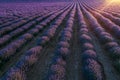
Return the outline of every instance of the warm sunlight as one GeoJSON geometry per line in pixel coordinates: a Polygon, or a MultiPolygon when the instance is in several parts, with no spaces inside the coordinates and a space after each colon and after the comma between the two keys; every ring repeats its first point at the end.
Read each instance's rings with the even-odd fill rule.
{"type": "Polygon", "coordinates": [[[116,4],[116,5],[120,4],[120,0],[106,0],[106,3],[110,5],[116,4]]]}
{"type": "Polygon", "coordinates": [[[120,3],[120,0],[107,0],[111,2],[109,3],[120,3]]]}
{"type": "Polygon", "coordinates": [[[106,0],[102,6],[105,6],[100,9],[103,10],[107,8],[112,7],[118,5],[120,5],[120,0],[106,0]]]}

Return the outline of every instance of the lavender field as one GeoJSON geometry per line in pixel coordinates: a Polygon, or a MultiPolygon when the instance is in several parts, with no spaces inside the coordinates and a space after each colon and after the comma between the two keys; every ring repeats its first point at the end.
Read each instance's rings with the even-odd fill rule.
{"type": "Polygon", "coordinates": [[[0,0],[0,80],[120,80],[120,0],[57,0],[59,1],[53,0],[36,0],[34,1],[30,0],[26,1],[22,0],[21,1],[17,0],[10,0],[12,1],[4,0],[5,1],[0,0]]]}

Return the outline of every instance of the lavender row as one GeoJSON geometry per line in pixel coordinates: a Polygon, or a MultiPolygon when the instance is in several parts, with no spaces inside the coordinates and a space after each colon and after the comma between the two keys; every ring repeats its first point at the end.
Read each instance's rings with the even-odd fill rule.
{"type": "Polygon", "coordinates": [[[113,35],[111,35],[105,31],[105,29],[101,27],[101,26],[97,21],[92,15],[93,14],[91,14],[84,9],[84,12],[89,20],[91,27],[94,31],[94,32],[97,36],[102,44],[103,44],[105,48],[108,52],[110,56],[115,62],[115,64],[118,68],[119,65],[120,67],[119,62],[118,60],[120,59],[120,47],[118,43],[116,42],[112,36],[113,35]]]}
{"type": "Polygon", "coordinates": [[[48,16],[52,15],[53,13],[55,13],[55,12],[59,12],[59,10],[54,11],[44,15],[44,16],[38,17],[39,15],[35,15],[36,16],[30,17],[30,19],[27,20],[22,20],[18,22],[13,24],[11,26],[4,27],[0,30],[0,36],[2,36],[8,32],[9,32],[20,27],[26,23],[34,19],[37,18],[36,21],[40,21],[41,19],[46,18],[48,16]],[[37,17],[38,17],[38,18],[37,17]]]}
{"type": "Polygon", "coordinates": [[[1,25],[8,23],[6,22],[11,22],[13,20],[14,22],[14,20],[19,18],[14,17],[9,18],[3,17],[1,18],[0,19],[0,26],[3,26],[1,25]]]}
{"type": "Polygon", "coordinates": [[[5,35],[0,38],[0,45],[1,47],[5,44],[9,42],[12,38],[17,36],[21,34],[25,31],[29,29],[31,29],[29,28],[36,24],[36,23],[37,22],[33,21],[30,23],[26,24],[26,25],[19,28],[15,30],[10,33],[5,35]]]}
{"type": "Polygon", "coordinates": [[[0,28],[0,29],[10,26],[14,24],[22,21],[23,20],[29,20],[34,18],[38,16],[35,15],[42,16],[42,14],[38,14],[32,15],[31,13],[31,16],[27,16],[23,18],[18,18],[14,20],[6,22],[6,23],[1,25],[0,28]]]}
{"type": "Polygon", "coordinates": [[[79,34],[80,37],[79,37],[82,48],[81,47],[82,51],[82,57],[81,55],[82,59],[83,64],[82,62],[83,66],[83,72],[85,80],[104,80],[104,73],[102,67],[102,66],[98,60],[97,54],[95,50],[94,44],[92,42],[93,40],[89,34],[88,25],[87,27],[85,20],[84,22],[84,18],[79,6],[78,7],[78,15],[80,28],[79,32],[80,36],[79,34]]]}
{"type": "Polygon", "coordinates": [[[40,46],[36,46],[32,48],[27,51],[24,56],[22,56],[18,62],[12,67],[7,71],[9,72],[5,72],[7,73],[0,79],[3,80],[15,80],[13,79],[18,80],[16,79],[21,80],[26,80],[26,76],[25,72],[28,71],[31,66],[35,64],[38,59],[38,55],[42,54],[41,53],[42,47],[40,46]]]}
{"type": "Polygon", "coordinates": [[[69,49],[70,43],[69,43],[72,37],[72,33],[73,29],[72,31],[73,26],[74,18],[76,10],[76,4],[75,4],[71,12],[70,13],[69,19],[68,20],[66,26],[61,33],[60,37],[60,41],[58,42],[57,47],[55,51],[55,55],[53,59],[52,63],[50,67],[50,70],[48,75],[48,79],[46,80],[65,80],[66,70],[65,71],[66,67],[66,57],[69,55],[70,51],[69,49]]]}
{"type": "MultiPolygon", "coordinates": [[[[50,7],[43,6],[45,4],[40,5],[40,3],[38,4],[31,4],[33,6],[30,6],[30,4],[26,4],[28,6],[22,5],[24,4],[19,4],[17,5],[13,4],[9,5],[9,4],[2,5],[0,6],[4,6],[5,9],[4,8],[2,12],[1,10],[1,13],[5,11],[5,10],[7,11],[6,12],[7,14],[7,12],[13,16],[10,17],[14,17],[15,16],[20,18],[18,19],[17,19],[14,21],[8,22],[4,24],[0,25],[2,26],[0,27],[7,26],[14,23],[19,21],[23,19],[30,18],[31,17],[40,14],[38,15],[43,15],[52,11],[54,11],[58,9],[58,10],[64,7],[62,4],[62,7],[59,5],[56,6],[56,8],[51,8],[51,6],[55,5],[56,4],[49,5],[50,7]],[[6,10],[6,9],[8,7],[10,8],[8,9],[6,10]],[[46,10],[47,8],[49,10],[46,10]],[[25,8],[20,8],[23,7],[25,8]],[[44,9],[45,7],[46,9],[44,9]],[[10,9],[10,13],[9,11],[10,9]],[[29,8],[30,7],[32,8],[29,8]]],[[[6,17],[10,18],[8,16],[8,15],[6,17]]],[[[1,7],[0,10],[2,9],[1,7]]]]}
{"type": "Polygon", "coordinates": [[[65,17],[69,11],[68,9],[67,11],[66,11],[56,20],[55,21],[53,24],[53,25],[50,26],[50,27],[43,35],[38,41],[38,45],[42,45],[50,40],[50,38],[54,36],[55,32],[58,27],[58,24],[59,26],[62,22],[62,21],[65,17]]]}
{"type": "MultiPolygon", "coordinates": [[[[33,38],[34,35],[39,33],[40,30],[43,30],[43,25],[40,25],[43,23],[38,24],[41,26],[37,26],[26,33],[19,37],[16,41],[12,42],[4,48],[1,50],[0,51],[0,59],[3,60],[9,59],[12,55],[13,55],[20,49],[21,49],[22,46],[26,44],[24,43],[26,43],[33,38]]],[[[53,19],[60,14],[69,7],[66,7],[66,8],[58,12],[51,16],[47,19],[46,19],[44,23],[46,24],[44,26],[48,24],[46,23],[48,23],[53,19]]]]}
{"type": "Polygon", "coordinates": [[[120,23],[120,18],[112,15],[113,14],[108,13],[104,11],[97,10],[93,8],[89,7],[90,8],[94,11],[99,13],[103,16],[109,19],[113,22],[117,24],[118,25],[120,25],[120,24],[119,21],[120,23]]]}
{"type": "Polygon", "coordinates": [[[0,16],[7,17],[19,16],[22,17],[26,16],[31,15],[32,12],[32,14],[37,13],[41,13],[45,11],[50,11],[55,10],[59,8],[63,8],[64,6],[65,5],[69,3],[51,3],[53,4],[45,3],[35,3],[37,2],[33,3],[29,2],[31,3],[15,3],[17,4],[12,3],[8,4],[10,3],[6,3],[2,4],[1,2],[0,7],[1,5],[0,12],[0,16]],[[54,6],[56,7],[53,7],[54,6]]]}
{"type": "MultiPolygon", "coordinates": [[[[4,24],[1,25],[0,28],[7,27],[12,24],[17,23],[20,21],[24,20],[28,20],[28,21],[38,16],[35,15],[38,15],[39,17],[42,16],[47,13],[51,13],[47,11],[46,12],[44,11],[41,13],[39,13],[37,12],[33,14],[32,12],[31,15],[29,15],[15,19],[16,20],[9,21],[4,24]]],[[[13,18],[12,16],[11,18],[13,18]]]]}
{"type": "MultiPolygon", "coordinates": [[[[28,71],[29,68],[30,70],[30,66],[31,66],[37,62],[38,56],[40,53],[41,55],[41,52],[43,44],[36,44],[38,45],[28,50],[25,54],[17,63],[18,64],[16,64],[12,67],[10,69],[2,78],[2,80],[16,79],[17,78],[22,80],[26,80],[26,75],[25,77],[26,73],[24,72],[28,71]],[[26,58],[28,59],[25,59],[26,58]]],[[[50,26],[50,28],[46,31],[50,31],[52,29],[54,32],[53,28],[54,26],[54,28],[58,28],[58,26],[62,23],[63,20],[70,10],[70,8],[64,12],[55,22],[56,23],[58,21],[62,22],[61,23],[60,23],[56,26],[54,25],[50,26]]],[[[52,38],[52,36],[51,38],[50,36],[48,41],[52,38]]],[[[54,35],[56,33],[52,34],[54,35]]],[[[41,37],[42,38],[44,35],[41,37]]],[[[40,41],[39,43],[41,43],[40,41]]]]}
{"type": "MultiPolygon", "coordinates": [[[[94,24],[93,25],[91,24],[93,27],[95,32],[96,32],[96,35],[98,35],[99,38],[100,38],[101,43],[102,43],[106,45],[106,49],[111,52],[110,53],[113,53],[114,58],[115,56],[119,58],[120,56],[119,52],[115,52],[114,50],[117,48],[119,50],[119,44],[114,39],[111,34],[105,31],[105,29],[104,28],[102,28],[102,26],[97,21],[94,17],[91,17],[92,21],[90,23],[93,23],[92,21],[94,21],[94,24]],[[109,43],[109,44],[108,44],[109,43]]],[[[92,16],[92,15],[91,15],[92,16]]],[[[112,54],[111,55],[112,55],[112,54]]]]}
{"type": "MultiPolygon", "coordinates": [[[[30,6],[29,4],[26,4],[26,5],[29,5],[29,7],[32,7],[32,8],[35,7],[35,8],[39,6],[42,6],[36,9],[33,9],[34,10],[30,9],[30,12],[28,13],[27,14],[25,13],[26,15],[24,15],[24,12],[26,12],[28,9],[27,10],[23,10],[21,12],[23,12],[22,14],[20,13],[21,14],[21,18],[26,19],[28,20],[29,19],[30,20],[30,17],[35,16],[35,15],[40,15],[42,16],[45,15],[47,13],[47,14],[51,12],[53,12],[54,13],[55,11],[58,11],[64,8],[66,6],[70,4],[65,4],[64,6],[63,5],[60,6],[60,4],[57,5],[55,8],[51,8],[53,5],[56,5],[56,4],[49,4],[49,7],[47,7],[45,5],[48,5],[48,4],[46,4],[44,5],[44,3],[42,5],[40,5],[40,3],[37,4],[31,4],[32,6],[30,6]],[[42,5],[44,5],[43,7],[42,5]],[[22,17],[23,14],[23,17],[22,17]],[[61,7],[61,6],[63,6],[61,7]],[[46,8],[44,9],[44,8],[46,8]],[[37,10],[37,11],[36,10],[37,10]],[[54,12],[53,12],[54,11],[54,12]]],[[[15,10],[17,14],[20,10],[19,9],[20,7],[18,7],[16,9],[18,9],[19,11],[17,11],[15,10]]],[[[25,7],[21,9],[25,9],[28,8],[27,6],[26,6],[26,8],[25,7]]],[[[23,4],[19,4],[20,6],[23,5],[22,7],[24,6],[23,4]]],[[[16,6],[16,5],[13,5],[13,6],[16,6]]],[[[10,8],[10,9],[13,9],[13,8],[10,8]]],[[[13,12],[14,12],[14,9],[13,12]]],[[[8,6],[8,5],[7,5],[8,6]]],[[[5,6],[6,7],[6,6],[5,6]]],[[[11,7],[11,6],[10,6],[11,7]]]]}
{"type": "MultiPolygon", "coordinates": [[[[107,5],[104,3],[109,3],[109,1],[105,1],[103,0],[97,1],[93,0],[89,2],[88,0],[83,0],[85,1],[81,2],[90,8],[94,11],[96,11],[100,13],[104,16],[109,18],[114,22],[119,25],[119,21],[118,23],[120,17],[119,12],[116,12],[120,10],[119,9],[118,10],[119,6],[115,6],[109,5],[109,7],[104,7],[107,5]]],[[[113,3],[114,3],[114,2],[113,1],[113,3]]]]}
{"type": "MultiPolygon", "coordinates": [[[[6,43],[10,41],[10,40],[16,36],[17,36],[25,32],[34,26],[36,23],[37,22],[33,21],[29,23],[28,23],[25,25],[15,30],[8,34],[3,36],[3,37],[0,38],[0,46],[2,46],[6,43]]],[[[52,20],[60,13],[62,13],[60,12],[64,10],[61,10],[61,11],[54,13],[55,14],[50,16],[45,20],[44,20],[39,24],[42,25],[44,26],[45,25],[52,20]]],[[[47,15],[45,15],[37,19],[36,21],[39,22],[45,17],[49,15],[48,13],[47,15]]],[[[64,8],[66,9],[69,7],[64,8]]]]}
{"type": "MultiPolygon", "coordinates": [[[[120,27],[119,26],[115,24],[107,18],[106,18],[99,13],[94,11],[89,10],[94,14],[95,18],[96,17],[104,24],[106,29],[108,29],[111,33],[112,31],[112,35],[113,34],[118,38],[120,38],[120,27]]],[[[119,22],[119,21],[118,20],[118,22],[119,22]]]]}
{"type": "Polygon", "coordinates": [[[116,17],[119,17],[120,19],[120,14],[115,12],[111,12],[107,11],[107,13],[109,13],[116,17]]]}

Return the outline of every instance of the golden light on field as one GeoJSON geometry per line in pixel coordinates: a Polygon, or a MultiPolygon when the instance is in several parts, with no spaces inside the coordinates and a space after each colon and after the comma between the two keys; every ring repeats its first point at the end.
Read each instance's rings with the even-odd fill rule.
{"type": "Polygon", "coordinates": [[[105,7],[102,7],[101,11],[102,10],[103,10],[109,7],[120,5],[120,0],[105,0],[104,5],[101,5],[105,7]]]}
{"type": "Polygon", "coordinates": [[[107,0],[110,1],[111,4],[115,4],[120,3],[120,0],[107,0]]]}

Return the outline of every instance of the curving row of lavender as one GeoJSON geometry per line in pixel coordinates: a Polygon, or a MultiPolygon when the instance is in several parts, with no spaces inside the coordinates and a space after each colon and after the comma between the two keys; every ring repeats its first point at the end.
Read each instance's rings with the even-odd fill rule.
{"type": "MultiPolygon", "coordinates": [[[[100,42],[103,46],[106,51],[107,51],[109,56],[112,58],[112,62],[113,62],[112,64],[114,65],[118,72],[120,72],[120,67],[119,69],[120,65],[120,61],[119,63],[120,55],[120,46],[119,41],[116,40],[117,39],[119,40],[119,32],[120,28],[118,24],[117,26],[116,22],[115,24],[113,20],[113,23],[111,19],[114,19],[114,17],[110,16],[111,14],[104,12],[102,12],[94,11],[89,8],[85,6],[85,7],[87,10],[83,9],[85,10],[83,10],[86,15],[89,19],[89,22],[93,31],[97,37],[98,37],[100,42]],[[89,10],[91,12],[86,11],[89,10]],[[99,23],[102,22],[101,24],[99,23]]],[[[119,21],[119,17],[118,20],[116,21],[119,21]]]]}
{"type": "MultiPolygon", "coordinates": [[[[103,0],[96,2],[96,0],[92,0],[93,2],[86,0],[77,0],[73,2],[49,3],[15,3],[17,4],[10,3],[7,5],[0,5],[0,11],[8,10],[9,16],[6,11],[5,16],[0,17],[0,74],[0,80],[28,80],[30,76],[34,77],[39,76],[46,80],[67,80],[69,76],[70,80],[74,79],[89,80],[108,80],[108,72],[106,69],[105,63],[108,61],[111,66],[107,69],[113,71],[112,75],[113,74],[117,75],[117,72],[120,72],[120,22],[119,24],[120,18],[119,13],[113,12],[102,11],[96,8],[104,3],[103,0]],[[41,72],[35,72],[39,74],[33,74],[32,75],[32,70],[38,69],[38,66],[41,72]],[[74,74],[80,73],[77,75],[72,75],[72,70],[74,74]],[[80,48],[73,49],[75,46],[80,48]],[[76,66],[68,66],[72,64],[76,66]],[[40,74],[44,74],[46,76],[42,76],[40,74]],[[44,65],[45,68],[40,67],[44,65]],[[28,9],[28,5],[30,8],[32,9],[28,9]],[[100,60],[104,58],[106,60],[100,60]],[[99,48],[95,46],[100,46],[99,48]],[[41,71],[46,71],[45,73],[43,72],[41,71]],[[23,5],[26,4],[27,6],[23,5]],[[103,57],[106,56],[106,58],[103,57]],[[39,64],[40,61],[40,66],[39,64]],[[47,69],[43,70],[42,69],[47,69]]],[[[114,76],[110,79],[119,80],[119,77],[114,76]]]]}
{"type": "MultiPolygon", "coordinates": [[[[80,38],[79,36],[80,41],[82,48],[81,46],[82,50],[82,54],[81,52],[82,56],[81,55],[82,59],[82,61],[83,67],[82,65],[83,69],[83,73],[86,80],[103,80],[105,79],[103,69],[102,71],[102,66],[100,62],[98,61],[98,57],[96,51],[94,47],[94,45],[92,41],[93,41],[91,36],[89,34],[88,26],[87,26],[82,13],[80,8],[78,5],[78,18],[79,16],[78,20],[79,18],[79,23],[80,27],[79,34],[80,38]]],[[[83,10],[83,7],[82,8],[83,10]]]]}
{"type": "Polygon", "coordinates": [[[37,56],[40,55],[40,54],[42,50],[43,47],[44,49],[44,45],[48,42],[49,42],[52,37],[54,37],[54,35],[56,32],[56,30],[62,22],[65,17],[68,13],[71,7],[69,6],[66,7],[66,8],[56,13],[44,21],[44,26],[43,25],[42,21],[38,27],[39,29],[43,29],[43,28],[52,18],[57,16],[58,14],[62,13],[55,21],[52,25],[49,26],[48,30],[44,32],[44,33],[40,38],[38,41],[36,46],[30,49],[25,53],[24,54],[16,64],[12,67],[8,71],[2,79],[4,80],[13,79],[17,79],[24,80],[26,79],[25,72],[29,70],[30,66],[31,66],[36,63],[36,62],[38,58],[37,56]]]}
{"type": "Polygon", "coordinates": [[[57,47],[54,54],[55,55],[51,64],[50,69],[48,76],[48,79],[46,80],[65,80],[66,70],[67,66],[66,68],[66,60],[68,55],[69,57],[70,51],[69,49],[70,45],[70,41],[72,37],[72,32],[74,31],[72,31],[74,19],[75,14],[76,10],[76,5],[74,5],[74,6],[70,13],[69,18],[67,22],[66,26],[61,33],[60,37],[60,41],[58,42],[57,47]]]}
{"type": "MultiPolygon", "coordinates": [[[[39,34],[40,31],[44,29],[41,29],[45,27],[41,27],[46,25],[57,16],[63,12],[65,10],[61,10],[63,11],[60,11],[50,16],[46,19],[42,21],[42,22],[37,24],[36,26],[35,23],[36,25],[36,21],[32,21],[31,23],[26,24],[26,25],[19,28],[14,31],[13,31],[10,33],[4,36],[0,39],[0,41],[1,45],[0,43],[1,47],[3,45],[8,41],[12,39],[12,37],[17,36],[19,36],[16,34],[20,34],[24,32],[26,32],[24,34],[19,37],[18,38],[18,39],[13,42],[10,42],[7,46],[0,50],[0,54],[1,64],[3,62],[4,64],[4,61],[8,59],[18,51],[20,50],[22,46],[24,46],[28,41],[29,43],[29,39],[30,41],[33,37],[34,36],[38,34],[39,34]],[[31,30],[30,27],[33,27],[31,30]],[[33,25],[35,25],[35,26],[34,28],[33,25]]],[[[50,14],[47,14],[37,19],[38,23],[39,22],[44,18],[50,14]]],[[[68,7],[65,8],[65,9],[66,10],[68,7]]]]}

